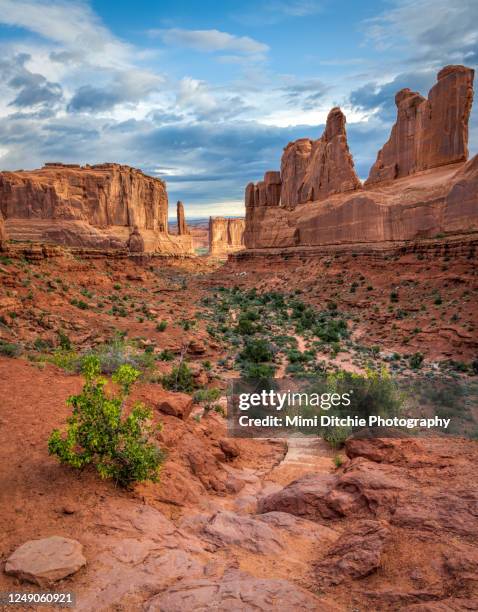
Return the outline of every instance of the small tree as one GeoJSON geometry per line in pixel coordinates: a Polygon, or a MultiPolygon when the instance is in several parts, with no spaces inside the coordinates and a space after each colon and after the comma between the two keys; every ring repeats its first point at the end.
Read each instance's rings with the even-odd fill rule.
{"type": "Polygon", "coordinates": [[[102,478],[113,478],[118,485],[128,487],[133,483],[149,480],[157,482],[164,454],[151,440],[154,427],[151,423],[151,412],[142,403],[136,403],[127,417],[123,418],[123,408],[132,386],[141,373],[127,364],[118,367],[111,380],[119,386],[119,393],[110,395],[105,394],[106,378],[102,377],[99,359],[93,355],[85,358],[82,365],[82,372],[85,378],[85,383],[81,393],[70,397],[67,401],[73,408],[73,414],[68,419],[68,425],[65,437],[58,429],[53,430],[48,441],[49,453],[58,457],[61,462],[81,469],[92,463],[102,478]]]}

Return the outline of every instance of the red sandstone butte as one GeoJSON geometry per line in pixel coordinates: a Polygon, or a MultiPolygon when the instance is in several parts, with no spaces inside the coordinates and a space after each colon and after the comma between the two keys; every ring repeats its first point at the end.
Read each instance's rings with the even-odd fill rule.
{"type": "Polygon", "coordinates": [[[142,237],[145,251],[177,254],[193,254],[192,240],[188,236],[178,237],[168,235],[168,198],[164,181],[146,175],[140,170],[117,164],[105,164],[80,166],[73,164],[49,163],[39,170],[0,173],[0,211],[6,219],[6,229],[11,239],[24,240],[103,249],[128,248],[131,233],[136,234],[132,242],[138,247],[136,236],[142,237]]]}
{"type": "Polygon", "coordinates": [[[378,154],[377,159],[370,172],[365,185],[403,177],[424,170],[466,160],[468,156],[468,122],[473,99],[473,90],[474,70],[461,66],[446,66],[437,74],[437,83],[431,88],[427,99],[407,88],[401,90],[396,94],[397,118],[388,140],[378,154]]]}

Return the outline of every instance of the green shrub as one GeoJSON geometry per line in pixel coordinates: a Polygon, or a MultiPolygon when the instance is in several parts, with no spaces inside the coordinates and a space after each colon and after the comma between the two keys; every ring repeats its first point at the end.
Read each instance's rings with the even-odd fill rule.
{"type": "Polygon", "coordinates": [[[156,331],[161,332],[165,331],[167,327],[167,321],[163,320],[159,322],[156,327],[156,331]]]}
{"type": "Polygon", "coordinates": [[[221,396],[221,390],[218,388],[212,388],[208,389],[199,389],[194,395],[194,401],[203,405],[204,409],[206,413],[215,408],[214,404],[221,396]]]}
{"type": "Polygon", "coordinates": [[[424,356],[421,352],[417,352],[410,356],[409,362],[410,368],[415,369],[420,369],[422,365],[424,360],[424,356]]]}
{"type": "Polygon", "coordinates": [[[390,294],[390,301],[393,302],[398,302],[399,300],[399,296],[397,291],[392,291],[390,294]]]}
{"type": "Polygon", "coordinates": [[[194,391],[197,386],[195,382],[193,374],[186,362],[181,362],[178,366],[174,366],[170,374],[163,376],[161,380],[163,387],[169,390],[190,393],[194,391]]]}
{"type": "Polygon", "coordinates": [[[239,355],[239,358],[244,361],[255,363],[262,363],[272,361],[274,356],[270,343],[263,339],[248,339],[245,344],[244,348],[239,355]]]}
{"type": "Polygon", "coordinates": [[[61,349],[65,350],[67,351],[72,349],[72,347],[71,342],[69,338],[62,330],[58,330],[58,341],[61,349]]]}
{"type": "Polygon", "coordinates": [[[172,361],[174,358],[174,354],[171,350],[167,349],[163,349],[159,354],[159,360],[164,361],[172,361]]]}
{"type": "Polygon", "coordinates": [[[273,378],[275,370],[273,366],[265,364],[249,363],[245,363],[243,369],[243,376],[247,378],[259,380],[268,380],[273,378]]]}
{"type": "Polygon", "coordinates": [[[120,387],[117,395],[106,395],[104,387],[108,381],[101,376],[100,363],[97,357],[89,356],[83,363],[82,370],[85,380],[82,392],[68,399],[68,404],[72,406],[73,412],[69,418],[66,436],[57,429],[53,430],[48,441],[49,453],[58,457],[62,463],[81,469],[90,464],[94,466],[102,478],[111,478],[121,486],[128,487],[134,483],[149,480],[157,482],[164,454],[152,440],[153,428],[151,421],[151,413],[142,403],[136,403],[128,416],[123,417],[123,408],[132,386],[140,373],[129,365],[122,365],[111,379],[120,387]]]}
{"type": "Polygon", "coordinates": [[[23,352],[23,348],[20,344],[7,342],[3,340],[0,340],[0,354],[7,357],[17,357],[23,352]]]}

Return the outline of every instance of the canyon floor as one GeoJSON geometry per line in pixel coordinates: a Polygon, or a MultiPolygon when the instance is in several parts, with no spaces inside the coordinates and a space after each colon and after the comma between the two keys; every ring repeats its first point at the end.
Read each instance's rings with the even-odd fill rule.
{"type": "MultiPolygon", "coordinates": [[[[476,441],[457,437],[347,441],[342,449],[334,449],[321,439],[232,439],[227,436],[223,396],[229,379],[262,366],[276,375],[345,370],[359,372],[384,368],[408,376],[448,376],[459,381],[476,380],[478,351],[477,269],[465,250],[440,254],[408,254],[370,258],[358,253],[339,253],[271,264],[264,260],[221,262],[202,257],[178,260],[83,259],[74,255],[36,260],[1,258],[0,263],[0,467],[1,475],[0,522],[2,563],[24,541],[54,535],[74,538],[83,544],[87,565],[55,585],[55,590],[76,592],[78,610],[312,610],[329,611],[402,610],[428,612],[478,610],[478,449],[476,441]],[[131,363],[143,373],[130,399],[139,399],[154,408],[154,419],[164,425],[157,442],[168,452],[159,483],[142,484],[127,492],[87,469],[79,473],[48,456],[47,439],[53,428],[64,428],[70,409],[64,401],[83,386],[78,364],[89,351],[99,355],[106,374],[122,362],[131,363]],[[161,382],[179,362],[188,362],[193,391],[177,393],[164,389],[161,382]],[[245,359],[250,332],[261,342],[266,338],[274,345],[267,361],[252,364],[245,359]],[[211,403],[200,390],[220,389],[211,403]]],[[[0,591],[37,588],[1,572],[0,591]]]]}

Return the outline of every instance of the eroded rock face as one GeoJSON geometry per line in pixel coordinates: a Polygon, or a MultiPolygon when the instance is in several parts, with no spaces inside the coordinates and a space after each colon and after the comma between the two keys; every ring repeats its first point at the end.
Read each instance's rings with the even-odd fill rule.
{"type": "Polygon", "coordinates": [[[355,172],[353,160],[348,147],[345,126],[345,117],[340,108],[336,107],[329,112],[324,132],[320,138],[314,141],[303,139],[289,144],[284,151],[281,163],[281,175],[282,181],[281,204],[286,207],[292,207],[305,202],[321,200],[335,193],[341,193],[355,190],[360,188],[361,184],[355,172]]]}
{"type": "Polygon", "coordinates": [[[212,255],[220,255],[239,250],[244,248],[244,234],[245,220],[240,218],[235,219],[231,219],[220,217],[210,217],[209,222],[209,253],[212,255]]]}
{"type": "Polygon", "coordinates": [[[7,240],[7,233],[6,231],[4,219],[2,214],[0,211],[0,249],[7,240]]]}
{"type": "Polygon", "coordinates": [[[48,586],[57,581],[79,570],[86,562],[81,544],[75,540],[58,536],[52,536],[47,538],[28,541],[15,550],[6,561],[5,572],[26,581],[34,583],[42,587],[48,586]]]}
{"type": "Polygon", "coordinates": [[[177,217],[178,235],[187,235],[190,233],[186,223],[184,208],[183,202],[179,201],[177,203],[177,217]]]}
{"type": "Polygon", "coordinates": [[[318,140],[302,139],[289,144],[284,151],[281,169],[280,206],[268,199],[266,181],[246,186],[246,213],[245,244],[248,249],[306,247],[352,243],[377,243],[428,238],[440,234],[469,232],[478,230],[478,158],[465,162],[467,155],[468,121],[473,95],[473,70],[462,66],[449,66],[438,72],[438,83],[431,89],[428,99],[407,89],[397,93],[398,118],[388,142],[381,151],[363,188],[356,177],[345,134],[345,120],[339,108],[331,110],[323,136],[318,140]]]}
{"type": "Polygon", "coordinates": [[[473,99],[473,88],[474,70],[462,66],[447,66],[438,73],[437,82],[429,92],[428,99],[407,88],[401,90],[396,94],[397,118],[388,141],[378,153],[377,160],[370,171],[367,185],[406,176],[424,170],[466,160],[468,155],[468,121],[473,99]]]}
{"type": "Polygon", "coordinates": [[[145,248],[144,241],[141,235],[137,226],[135,226],[128,240],[128,248],[130,252],[135,253],[140,253],[144,252],[145,248]]]}
{"type": "Polygon", "coordinates": [[[133,252],[138,246],[137,234],[144,240],[144,251],[180,254],[193,254],[192,241],[189,237],[173,237],[168,235],[167,225],[168,211],[168,201],[165,183],[160,179],[147,176],[137,169],[118,164],[80,165],[51,163],[38,170],[0,173],[0,211],[6,220],[7,230],[12,239],[40,242],[52,242],[65,245],[104,249],[128,249],[131,231],[134,227],[133,252]]]}

